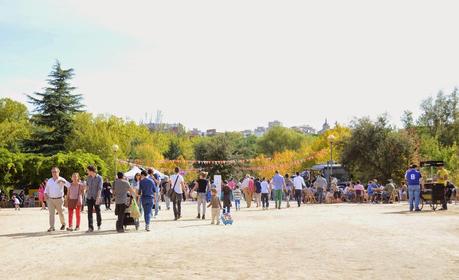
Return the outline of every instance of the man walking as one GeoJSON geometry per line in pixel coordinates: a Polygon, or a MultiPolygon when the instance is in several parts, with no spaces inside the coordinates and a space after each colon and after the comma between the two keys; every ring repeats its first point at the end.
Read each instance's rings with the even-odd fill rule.
{"type": "Polygon", "coordinates": [[[241,184],[241,189],[244,194],[244,197],[246,201],[247,207],[248,208],[252,207],[251,206],[252,200],[252,192],[251,192],[249,187],[250,183],[250,175],[247,174],[241,184]]]}
{"type": "Polygon", "coordinates": [[[420,187],[422,176],[420,172],[416,169],[418,165],[412,164],[410,167],[410,169],[406,171],[405,178],[408,185],[409,201],[409,210],[411,211],[415,210],[416,211],[421,211],[419,208],[420,197],[420,193],[421,187],[420,187]]]}
{"type": "Polygon", "coordinates": [[[125,211],[127,207],[128,203],[128,199],[127,192],[130,192],[134,199],[136,199],[135,191],[130,185],[128,181],[124,180],[124,175],[121,171],[117,173],[117,178],[114,183],[113,188],[113,194],[115,198],[115,215],[117,215],[116,229],[118,233],[124,233],[124,225],[125,211]]]}
{"type": "Polygon", "coordinates": [[[170,183],[172,187],[172,194],[171,199],[173,203],[173,208],[175,220],[177,220],[181,218],[181,203],[184,191],[185,191],[185,186],[184,179],[180,174],[180,170],[177,166],[175,169],[175,174],[170,177],[170,183]]]}
{"type": "Polygon", "coordinates": [[[298,204],[298,207],[302,206],[301,205],[302,193],[303,189],[306,185],[304,180],[303,177],[300,176],[299,172],[296,172],[296,175],[293,180],[293,184],[295,189],[295,198],[298,204]]]}
{"type": "Polygon", "coordinates": [[[263,178],[261,184],[261,197],[263,210],[267,210],[269,207],[269,201],[270,185],[265,178],[263,178]]]}
{"type": "Polygon", "coordinates": [[[103,184],[103,190],[102,192],[104,200],[105,208],[107,210],[111,210],[111,203],[112,191],[112,187],[110,182],[108,178],[107,177],[105,181],[103,184]]]}
{"type": "Polygon", "coordinates": [[[53,167],[51,170],[52,178],[48,179],[44,192],[46,201],[47,201],[49,213],[49,223],[50,227],[48,230],[48,232],[56,231],[54,226],[55,222],[55,214],[56,210],[57,210],[61,224],[60,230],[65,230],[65,219],[63,213],[63,208],[62,208],[64,200],[64,187],[70,188],[70,183],[63,178],[59,176],[60,172],[59,168],[53,167]]]}
{"type": "Polygon", "coordinates": [[[154,170],[150,168],[147,173],[148,173],[148,177],[155,183],[155,191],[156,195],[154,201],[153,206],[155,210],[154,215],[155,219],[158,214],[159,212],[160,195],[159,197],[160,189],[160,181],[158,176],[158,179],[156,174],[154,174],[154,170]]]}
{"type": "Polygon", "coordinates": [[[151,216],[153,204],[156,199],[156,187],[155,183],[152,178],[147,177],[147,172],[142,170],[141,175],[141,180],[139,184],[139,196],[141,196],[142,205],[144,213],[145,226],[145,230],[150,231],[149,227],[150,225],[151,216]]]}
{"type": "Polygon", "coordinates": [[[272,179],[272,183],[274,187],[275,197],[274,196],[275,202],[275,206],[277,209],[281,209],[281,206],[283,193],[286,189],[286,186],[285,181],[283,176],[279,174],[279,171],[275,171],[275,174],[272,179]]]}
{"type": "Polygon", "coordinates": [[[96,213],[97,225],[98,230],[100,230],[102,222],[101,212],[100,209],[100,205],[102,201],[101,195],[103,187],[103,179],[97,172],[96,168],[92,165],[87,167],[87,176],[88,174],[86,185],[86,197],[88,212],[88,227],[89,227],[87,232],[89,233],[94,231],[93,218],[93,210],[95,209],[96,213]]]}

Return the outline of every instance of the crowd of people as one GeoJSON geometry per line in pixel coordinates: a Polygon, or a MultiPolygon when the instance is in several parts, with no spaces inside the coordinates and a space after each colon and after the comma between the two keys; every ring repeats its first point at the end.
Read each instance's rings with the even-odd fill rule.
{"type": "MultiPolygon", "coordinates": [[[[229,214],[234,203],[235,211],[241,210],[241,202],[245,200],[246,208],[253,207],[268,211],[271,202],[275,209],[290,208],[293,201],[300,208],[302,204],[347,202],[356,203],[391,203],[409,200],[409,211],[421,211],[419,206],[421,193],[424,184],[422,176],[414,163],[406,172],[405,181],[397,186],[392,179],[380,185],[377,179],[370,180],[365,186],[358,180],[342,184],[335,178],[325,178],[323,174],[316,175],[295,173],[291,176],[288,174],[282,175],[277,170],[272,178],[257,178],[248,174],[240,181],[233,179],[225,180],[218,186],[211,180],[206,172],[200,172],[198,178],[187,184],[178,167],[171,176],[160,176],[151,169],[143,170],[135,176],[130,182],[120,171],[113,183],[99,175],[95,166],[88,166],[85,180],[81,179],[78,173],[72,174],[71,182],[60,176],[59,167],[53,167],[51,171],[52,177],[44,181],[37,190],[41,208],[49,211],[49,232],[55,231],[55,216],[59,216],[60,230],[75,231],[80,230],[81,214],[87,205],[88,233],[101,229],[102,224],[101,205],[105,205],[105,210],[110,211],[112,202],[115,202],[116,228],[117,232],[124,232],[126,215],[134,204],[138,207],[140,215],[143,215],[146,231],[150,231],[151,220],[157,217],[161,208],[161,203],[165,206],[164,210],[170,210],[172,204],[173,216],[175,221],[182,219],[182,200],[196,201],[197,209],[197,219],[206,219],[206,209],[211,207],[211,224],[220,224],[220,213],[229,214]],[[65,223],[64,206],[68,209],[68,224],[65,223]]],[[[448,179],[448,173],[444,167],[440,165],[436,178],[436,184],[443,186],[445,191],[441,209],[445,210],[455,188],[448,179]]],[[[11,200],[16,210],[20,210],[20,195],[14,195],[11,200]]]]}

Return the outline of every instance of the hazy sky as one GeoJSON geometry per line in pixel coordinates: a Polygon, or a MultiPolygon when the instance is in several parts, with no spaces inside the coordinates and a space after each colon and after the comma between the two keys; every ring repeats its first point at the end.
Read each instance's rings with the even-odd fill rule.
{"type": "Polygon", "coordinates": [[[396,125],[405,109],[417,112],[421,101],[441,90],[449,92],[459,84],[459,1],[388,1],[355,0],[287,1],[216,1],[42,1],[0,0],[0,96],[25,101],[25,94],[40,90],[55,60],[59,59],[63,66],[75,68],[74,84],[83,95],[87,110],[94,113],[109,113],[139,121],[147,113],[155,115],[158,109],[163,111],[165,122],[180,122],[189,128],[228,130],[241,130],[266,125],[268,121],[276,119],[289,126],[307,124],[319,128],[326,117],[332,122],[348,123],[355,116],[376,116],[387,111],[396,125]]]}

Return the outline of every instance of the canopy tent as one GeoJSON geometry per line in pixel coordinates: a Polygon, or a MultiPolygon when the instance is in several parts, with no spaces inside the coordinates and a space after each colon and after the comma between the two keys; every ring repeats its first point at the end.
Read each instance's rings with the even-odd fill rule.
{"type": "MultiPolygon", "coordinates": [[[[124,174],[127,179],[129,180],[133,180],[135,176],[135,174],[139,173],[143,170],[137,166],[133,166],[133,168],[124,174]]],[[[155,174],[156,174],[162,179],[168,176],[162,173],[155,169],[153,169],[154,173],[155,174]]]]}

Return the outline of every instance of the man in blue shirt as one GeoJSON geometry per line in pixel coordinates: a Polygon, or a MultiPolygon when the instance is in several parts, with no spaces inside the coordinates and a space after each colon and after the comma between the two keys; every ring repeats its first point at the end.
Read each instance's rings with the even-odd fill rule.
{"type": "Polygon", "coordinates": [[[414,164],[410,165],[410,169],[406,171],[405,177],[408,187],[409,199],[410,211],[414,211],[412,210],[415,209],[415,211],[422,211],[419,209],[420,195],[420,187],[422,175],[416,168],[418,167],[414,164]],[[413,206],[413,202],[414,200],[414,204],[413,206]]]}
{"type": "Polygon", "coordinates": [[[150,231],[149,227],[150,223],[151,216],[153,204],[153,202],[156,198],[157,193],[156,192],[156,187],[155,183],[152,179],[148,178],[147,177],[147,172],[142,170],[141,175],[141,180],[139,184],[139,196],[141,196],[142,206],[144,210],[145,228],[146,231],[150,231]]]}
{"type": "Polygon", "coordinates": [[[272,183],[274,187],[275,199],[275,204],[277,209],[281,209],[282,196],[283,192],[286,188],[284,177],[279,174],[279,171],[276,171],[274,176],[272,179],[272,183]]]}

